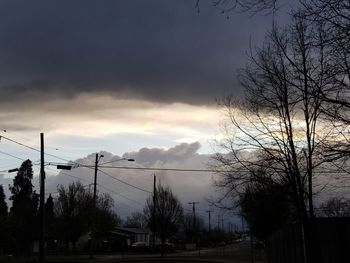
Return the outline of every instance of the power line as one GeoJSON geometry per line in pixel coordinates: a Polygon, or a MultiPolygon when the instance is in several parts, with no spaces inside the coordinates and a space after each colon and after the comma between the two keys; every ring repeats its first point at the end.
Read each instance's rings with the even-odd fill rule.
{"type": "MultiPolygon", "coordinates": [[[[58,173],[69,177],[70,177],[80,180],[87,181],[85,182],[94,183],[88,180],[89,179],[82,178],[68,174],[62,171],[61,171],[58,173]]],[[[52,171],[57,171],[51,168],[47,167],[45,168],[52,171]]]]}
{"type": "Polygon", "coordinates": [[[152,192],[137,186],[131,184],[120,179],[115,177],[108,173],[100,169],[97,169],[101,172],[111,178],[122,183],[134,188],[140,190],[144,192],[151,193],[152,193],[152,192]]]}
{"type": "MultiPolygon", "coordinates": [[[[118,169],[135,170],[158,171],[163,171],[186,172],[201,172],[216,173],[229,172],[227,173],[234,172],[250,172],[246,170],[238,170],[240,169],[234,170],[228,170],[206,169],[191,169],[173,168],[141,167],[118,166],[100,166],[101,168],[112,169],[118,169]]],[[[45,151],[45,155],[50,156],[63,161],[70,163],[76,164],[78,166],[76,167],[94,168],[94,166],[92,165],[85,165],[69,160],[53,154],[47,153],[45,151]]],[[[2,135],[0,135],[0,141],[2,137],[3,138],[9,141],[19,145],[40,153],[40,150],[17,141],[2,135]]],[[[321,171],[316,171],[313,173],[318,174],[332,174],[334,173],[339,174],[339,171],[331,171],[323,170],[321,171]]],[[[107,162],[104,164],[110,163],[115,161],[109,161],[111,162],[107,162]]],[[[344,173],[348,173],[345,170],[344,173]]],[[[48,163],[51,164],[55,164],[53,163],[48,163]]],[[[58,164],[60,163],[55,163],[58,164]]]]}
{"type": "MultiPolygon", "coordinates": [[[[136,203],[143,206],[143,204],[137,201],[127,197],[128,196],[125,196],[110,189],[100,184],[98,184],[98,185],[111,193],[116,194],[114,195],[118,195],[128,200],[136,203]]],[[[80,180],[83,180],[90,183],[91,184],[93,184],[94,183],[86,179],[77,177],[63,172],[61,171],[60,170],[60,174],[70,177],[80,180]]],[[[47,169],[54,171],[55,170],[47,167],[47,169]]],[[[101,172],[103,172],[102,170],[101,172]]],[[[134,208],[133,206],[132,208],[134,208]]]]}
{"type": "MultiPolygon", "coordinates": [[[[110,169],[117,169],[134,170],[155,171],[164,171],[185,172],[195,172],[216,173],[234,173],[245,172],[249,172],[249,170],[239,170],[241,169],[233,170],[235,169],[229,170],[225,170],[205,169],[193,169],[173,168],[169,168],[149,167],[140,167],[120,166],[104,166],[100,165],[99,167],[101,168],[110,169]]],[[[331,171],[324,170],[320,171],[314,171],[315,174],[339,174],[339,171],[331,171]]],[[[94,166],[93,165],[89,165],[77,164],[77,167],[93,168],[94,166]]],[[[54,165],[58,165],[63,163],[51,163],[50,164],[54,165]]]]}
{"type": "MultiPolygon", "coordinates": [[[[103,186],[104,185],[98,185],[113,194],[115,194],[124,197],[124,198],[137,203],[142,204],[125,196],[109,189],[103,186]]],[[[84,188],[89,186],[93,183],[83,178],[76,177],[63,172],[59,172],[62,174],[66,176],[68,176],[76,179],[81,180],[81,179],[86,181],[90,183],[91,184],[83,185],[84,188]]],[[[139,208],[136,208],[132,206],[125,203],[115,200],[113,200],[119,204],[124,205],[137,210],[139,208]]],[[[51,194],[56,194],[60,192],[56,191],[55,192],[51,192],[46,194],[46,195],[51,194]]],[[[47,168],[50,170],[54,171],[53,169],[47,168]]]]}
{"type": "Polygon", "coordinates": [[[1,151],[0,152],[1,154],[9,156],[22,161],[25,161],[25,159],[21,158],[11,154],[1,151]]]}
{"type": "Polygon", "coordinates": [[[121,169],[134,170],[138,170],[157,171],[166,171],[185,172],[224,172],[219,170],[205,169],[191,169],[173,168],[163,168],[141,167],[137,167],[119,166],[100,166],[101,168],[112,169],[121,169]]]}
{"type": "MultiPolygon", "coordinates": [[[[5,139],[16,144],[24,147],[29,149],[40,153],[41,152],[40,150],[25,144],[12,139],[2,135],[0,135],[0,141],[2,137],[4,139],[5,139]]],[[[48,156],[56,158],[56,159],[70,163],[73,163],[79,165],[81,164],[74,162],[70,160],[65,159],[56,155],[45,152],[44,154],[48,156]]]]}
{"type": "MultiPolygon", "coordinates": [[[[98,185],[111,193],[114,193],[112,194],[118,195],[128,200],[136,203],[143,206],[143,204],[137,201],[127,197],[108,188],[100,184],[98,184],[98,185]]],[[[80,180],[83,180],[90,183],[91,184],[93,184],[94,183],[86,179],[77,177],[63,172],[61,171],[60,170],[60,174],[70,177],[80,180]]],[[[48,168],[47,169],[54,171],[54,169],[48,168]]],[[[129,206],[133,208],[135,207],[129,206]]]]}
{"type": "Polygon", "coordinates": [[[109,192],[122,197],[128,200],[138,204],[142,206],[145,205],[139,202],[124,195],[114,191],[115,190],[112,190],[100,184],[97,185],[108,191],[109,192]]]}

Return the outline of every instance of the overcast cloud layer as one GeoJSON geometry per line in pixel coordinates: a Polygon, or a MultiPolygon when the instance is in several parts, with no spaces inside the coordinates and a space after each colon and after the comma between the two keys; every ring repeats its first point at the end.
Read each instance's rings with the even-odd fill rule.
{"type": "Polygon", "coordinates": [[[245,64],[250,35],[254,43],[259,43],[271,23],[271,18],[232,13],[228,19],[216,8],[210,6],[211,1],[201,1],[201,13],[196,12],[195,1],[183,0],[170,1],[158,0],[142,0],[124,1],[106,0],[101,2],[89,0],[79,1],[36,1],[14,0],[0,3],[0,99],[4,102],[22,101],[24,103],[43,98],[60,98],[71,99],[83,92],[94,93],[98,92],[124,98],[130,98],[164,102],[180,102],[200,104],[215,103],[215,98],[231,92],[239,93],[235,78],[235,70],[245,64]]]}

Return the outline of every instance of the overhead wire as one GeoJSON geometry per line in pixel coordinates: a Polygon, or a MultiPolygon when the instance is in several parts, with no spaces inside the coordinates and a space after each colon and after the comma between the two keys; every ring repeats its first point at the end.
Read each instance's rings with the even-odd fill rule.
{"type": "MultiPolygon", "coordinates": [[[[176,168],[164,167],[166,168],[158,167],[146,167],[124,166],[105,166],[99,165],[99,168],[110,169],[117,169],[134,170],[155,171],[164,171],[185,172],[194,172],[215,173],[232,173],[237,172],[235,173],[244,172],[250,172],[247,170],[243,170],[239,169],[235,170],[234,169],[230,170],[226,170],[204,169],[192,169],[176,168]]],[[[314,171],[315,174],[339,174],[339,171],[333,170],[322,170],[318,171],[314,171]]],[[[89,165],[77,164],[77,167],[94,168],[94,165],[89,165]]],[[[53,162],[49,164],[55,165],[59,165],[63,163],[53,163],[53,162]]]]}
{"type": "MultiPolygon", "coordinates": [[[[17,141],[8,137],[1,135],[0,136],[0,141],[2,137],[4,139],[5,139],[16,144],[29,149],[40,153],[41,151],[38,149],[33,147],[17,141]]],[[[69,163],[73,163],[79,165],[80,165],[79,163],[66,159],[56,155],[45,152],[43,153],[47,156],[49,156],[55,158],[59,160],[64,161],[69,163]]]]}
{"type": "MultiPolygon", "coordinates": [[[[90,183],[92,184],[94,183],[89,180],[84,178],[82,178],[75,176],[69,174],[62,171],[61,171],[58,173],[75,179],[76,179],[85,181],[90,183]]],[[[45,168],[52,171],[56,171],[54,169],[47,167],[45,168]]]]}
{"type": "MultiPolygon", "coordinates": [[[[0,135],[0,140],[2,138],[21,146],[40,153],[41,152],[40,150],[28,145],[10,138],[6,136],[0,135]]],[[[44,154],[48,156],[56,158],[56,159],[70,163],[73,163],[80,167],[92,168],[92,166],[82,165],[76,162],[69,160],[66,159],[56,155],[45,152],[44,154]]],[[[118,181],[136,189],[149,193],[151,193],[150,191],[143,189],[140,187],[133,185],[122,180],[114,177],[111,175],[101,170],[99,170],[99,171],[108,176],[118,181]]],[[[122,197],[130,201],[136,202],[137,203],[141,205],[144,205],[137,201],[127,197],[108,188],[99,184],[99,186],[112,193],[122,197]]],[[[68,176],[75,179],[87,181],[87,182],[92,183],[91,181],[68,174],[61,171],[60,170],[60,174],[67,176],[68,176]]],[[[20,160],[23,161],[25,160],[22,158],[17,157],[13,155],[0,151],[0,153],[7,155],[20,160]]],[[[135,209],[138,209],[127,204],[119,202],[121,204],[123,204],[135,209]]],[[[48,169],[54,171],[54,170],[48,167],[45,167],[48,169]]],[[[51,192],[54,193],[58,193],[56,192],[51,192]]]]}
{"type": "MultiPolygon", "coordinates": [[[[144,205],[135,200],[129,198],[125,196],[110,189],[106,188],[106,187],[99,184],[100,188],[101,187],[110,193],[116,195],[120,196],[128,200],[143,206],[144,205]]],[[[120,204],[122,204],[129,207],[134,209],[138,210],[140,209],[126,203],[115,200],[113,200],[120,204]]]]}
{"type": "MultiPolygon", "coordinates": [[[[242,172],[242,170],[235,170],[227,171],[211,169],[193,169],[171,168],[167,168],[145,167],[141,167],[119,166],[103,166],[101,165],[114,162],[116,161],[111,161],[103,163],[98,167],[108,169],[119,169],[134,170],[157,171],[163,171],[186,172],[207,172],[211,173],[226,172],[242,172]]],[[[66,159],[56,155],[45,152],[44,154],[62,161],[75,164],[78,167],[83,167],[91,169],[95,169],[93,165],[85,165],[66,159]]],[[[103,170],[99,169],[99,171],[115,180],[134,188],[148,193],[152,192],[142,188],[131,184],[113,176],[103,170]]],[[[21,146],[22,146],[37,152],[40,152],[40,150],[10,138],[6,136],[0,135],[0,140],[2,138],[21,146]]],[[[322,174],[326,174],[339,173],[339,171],[330,171],[325,170],[321,171],[315,171],[315,173],[322,174]]],[[[16,156],[2,151],[0,153],[17,159],[22,161],[26,160],[16,156]]],[[[63,174],[70,177],[81,180],[88,180],[80,178],[60,172],[63,174]]],[[[6,129],[2,131],[7,132],[6,129]]],[[[32,164],[35,165],[37,164],[32,164]]]]}
{"type": "Polygon", "coordinates": [[[100,184],[97,185],[108,191],[109,192],[122,197],[128,200],[138,204],[142,206],[145,205],[139,202],[124,195],[114,191],[115,190],[112,190],[100,184]]]}
{"type": "MultiPolygon", "coordinates": [[[[104,164],[110,163],[115,161],[110,161],[108,162],[103,163],[98,167],[108,169],[122,169],[139,170],[160,171],[164,171],[187,172],[210,172],[214,173],[227,172],[245,172],[245,170],[229,170],[207,169],[194,169],[172,168],[168,168],[146,167],[141,167],[119,166],[101,166],[104,164]]],[[[95,166],[91,165],[85,165],[66,159],[56,155],[45,152],[44,153],[45,155],[50,156],[59,160],[67,162],[76,164],[79,167],[92,168],[95,166]]],[[[10,138],[2,135],[0,135],[0,141],[2,137],[3,138],[9,141],[27,148],[37,152],[41,152],[40,150],[10,138]]],[[[332,171],[323,170],[319,171],[315,171],[315,173],[323,174],[332,173],[339,173],[339,171],[332,171]]],[[[59,164],[61,163],[56,163],[59,164]]]]}
{"type": "Polygon", "coordinates": [[[6,155],[14,158],[22,161],[25,161],[25,159],[21,158],[11,154],[1,151],[0,150],[0,154],[6,155]]]}
{"type": "MultiPolygon", "coordinates": [[[[100,184],[98,184],[100,187],[104,189],[113,194],[118,195],[130,201],[143,205],[137,201],[127,197],[108,188],[100,184]]],[[[64,172],[60,171],[60,174],[76,179],[81,180],[83,180],[91,184],[85,185],[86,186],[93,185],[93,182],[88,180],[84,178],[77,177],[64,172]]],[[[125,203],[116,201],[119,203],[128,206],[132,208],[137,209],[137,208],[131,206],[125,203]]],[[[54,169],[47,167],[47,169],[54,171],[54,169]]]]}
{"type": "Polygon", "coordinates": [[[139,167],[121,166],[100,166],[101,168],[112,169],[117,169],[136,170],[157,171],[165,171],[184,172],[212,172],[210,173],[217,172],[224,172],[222,171],[210,169],[192,169],[174,168],[166,168],[148,167],[139,167]]]}
{"type": "Polygon", "coordinates": [[[150,191],[142,188],[129,183],[118,178],[113,176],[110,174],[100,169],[97,170],[109,177],[115,180],[127,185],[131,187],[147,193],[153,193],[150,191]]]}

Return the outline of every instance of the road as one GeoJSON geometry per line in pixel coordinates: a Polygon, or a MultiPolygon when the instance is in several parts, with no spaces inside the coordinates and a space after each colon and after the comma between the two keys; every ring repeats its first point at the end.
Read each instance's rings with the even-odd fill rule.
{"type": "MultiPolygon", "coordinates": [[[[229,245],[216,248],[212,248],[193,251],[186,251],[174,253],[169,254],[162,258],[158,255],[152,255],[148,254],[144,255],[135,255],[137,254],[129,255],[98,255],[94,262],[99,263],[114,263],[121,262],[125,263],[144,262],[146,263],[151,262],[168,262],[175,263],[182,262],[209,263],[226,263],[230,262],[235,263],[245,263],[252,262],[252,256],[249,242],[243,242],[235,244],[229,245]]],[[[254,263],[266,263],[265,259],[265,255],[263,251],[259,250],[254,250],[254,263]]]]}

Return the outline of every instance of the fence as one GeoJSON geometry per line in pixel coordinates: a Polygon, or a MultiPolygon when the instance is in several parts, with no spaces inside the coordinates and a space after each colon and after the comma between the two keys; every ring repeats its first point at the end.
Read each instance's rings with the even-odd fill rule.
{"type": "Polygon", "coordinates": [[[270,263],[300,263],[304,262],[303,252],[306,251],[308,262],[317,263],[329,263],[350,262],[350,218],[318,218],[313,221],[308,230],[304,233],[302,228],[297,225],[292,225],[284,228],[270,236],[267,241],[267,250],[268,258],[270,263]],[[303,233],[306,241],[304,246],[303,237],[303,233]]]}

